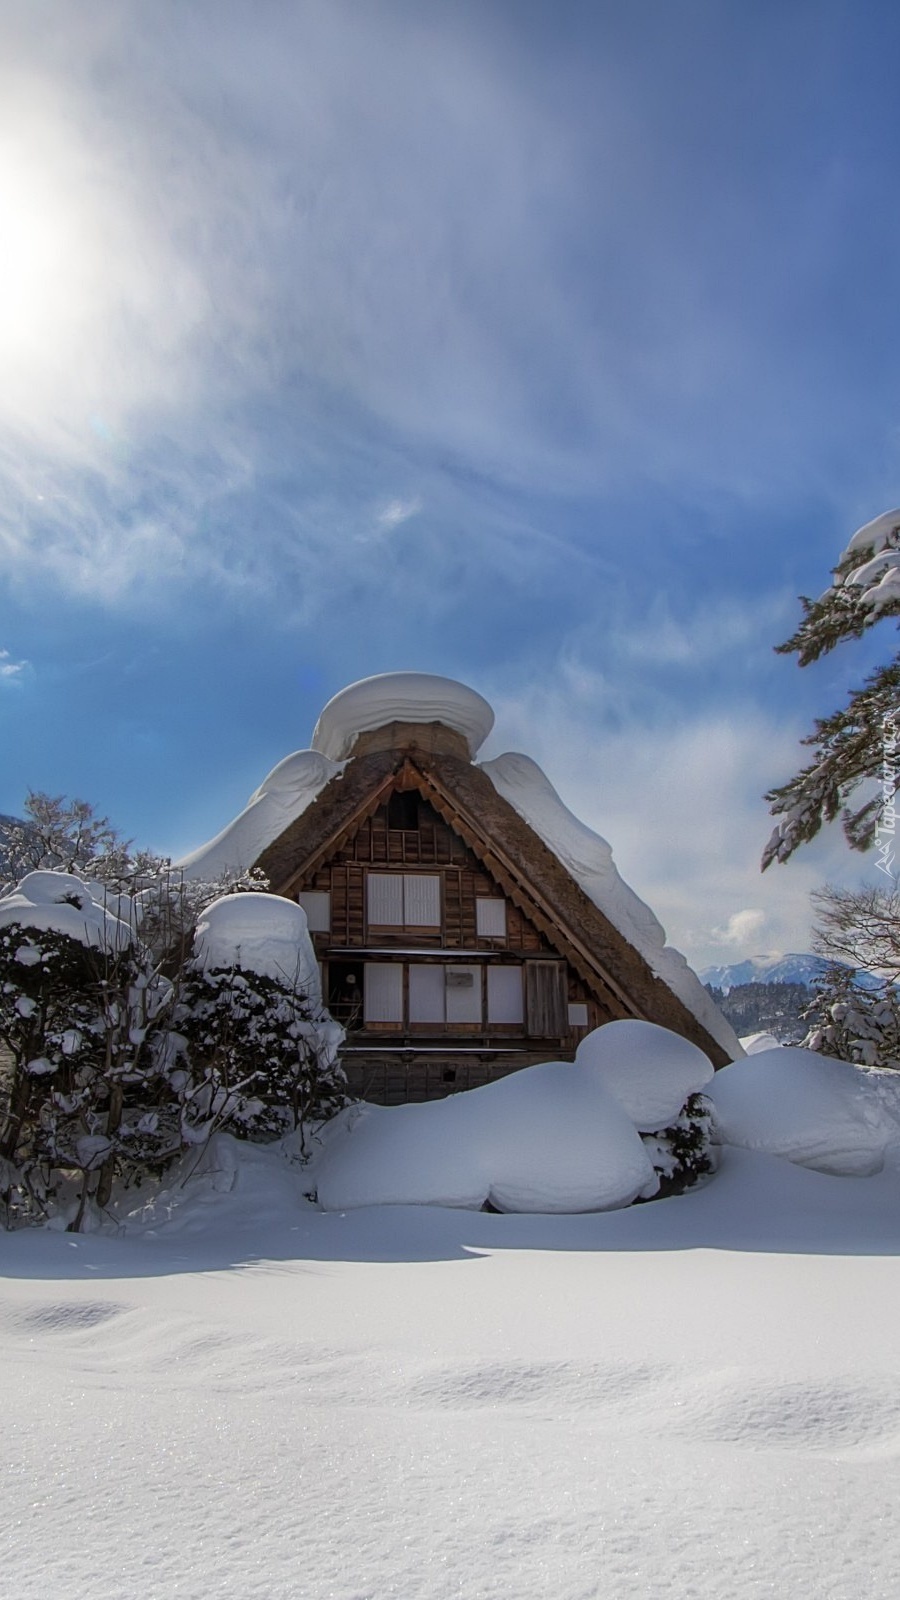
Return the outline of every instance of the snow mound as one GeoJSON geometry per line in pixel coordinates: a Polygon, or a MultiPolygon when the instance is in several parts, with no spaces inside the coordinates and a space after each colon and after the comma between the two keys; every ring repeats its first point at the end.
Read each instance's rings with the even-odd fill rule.
{"type": "Polygon", "coordinates": [[[324,1152],[314,1161],[311,1180],[326,1211],[385,1204],[426,1204],[478,1209],[488,1200],[501,1211],[554,1213],[608,1210],[629,1205],[637,1196],[655,1194],[659,1182],[636,1129],[594,1076],[569,1063],[551,1062],[528,1068],[485,1086],[430,1103],[385,1108],[367,1104],[348,1108],[327,1130],[324,1152]]]}
{"type": "Polygon", "coordinates": [[[187,878],[214,881],[228,874],[247,871],[263,852],[288,826],[305,812],[328,782],[342,770],[342,766],[314,750],[303,750],[290,755],[276,765],[251,797],[245,809],[214,838],[176,863],[187,878]]]}
{"type": "Polygon", "coordinates": [[[241,892],[221,897],[205,909],[198,922],[194,942],[194,956],[205,970],[237,968],[266,976],[301,990],[312,1000],[321,1001],[319,971],[308,932],[305,912],[298,904],[278,896],[260,892],[241,892]]]}
{"type": "Polygon", "coordinates": [[[480,694],[459,682],[436,675],[408,672],[396,672],[371,677],[350,685],[335,696],[323,709],[313,734],[312,746],[332,761],[340,761],[349,756],[358,735],[393,722],[420,723],[438,722],[464,735],[473,758],[494,726],[493,709],[480,694]]]}
{"type": "Polygon", "coordinates": [[[600,911],[640,953],[655,974],[673,991],[704,1028],[734,1058],[742,1051],[736,1035],[680,952],[666,944],[665,931],[651,910],[621,878],[615,866],[610,845],[568,810],[541,768],[531,758],[519,753],[507,753],[479,765],[496,789],[541,838],[600,911]]]}
{"type": "Polygon", "coordinates": [[[704,1089],[713,1076],[713,1067],[706,1055],[694,1044],[664,1027],[641,1020],[621,1020],[608,1023],[585,1036],[579,1044],[576,1054],[576,1066],[588,1071],[621,1108],[641,1133],[659,1131],[673,1124],[690,1095],[704,1089]]]}
{"type": "Polygon", "coordinates": [[[887,1146],[897,1131],[884,1114],[875,1095],[867,1093],[866,1074],[852,1065],[797,1047],[781,1047],[751,1055],[719,1071],[707,1092],[714,1105],[718,1132],[723,1142],[783,1157],[793,1162],[833,1175],[868,1176],[881,1170],[887,1146]]]}
{"type": "Polygon", "coordinates": [[[768,1051],[782,1048],[781,1042],[770,1032],[763,1031],[746,1036],[741,1036],[739,1042],[746,1055],[753,1055],[768,1051]]]}
{"type": "Polygon", "coordinates": [[[121,907],[122,896],[106,896],[101,885],[87,883],[72,874],[47,870],[28,873],[12,893],[0,899],[0,927],[18,924],[38,930],[65,934],[86,946],[102,950],[121,951],[134,941],[134,931],[128,923],[114,913],[121,907]]]}

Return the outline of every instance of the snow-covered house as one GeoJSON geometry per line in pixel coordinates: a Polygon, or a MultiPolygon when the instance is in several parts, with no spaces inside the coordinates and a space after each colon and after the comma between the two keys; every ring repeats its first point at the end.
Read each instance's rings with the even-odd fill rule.
{"type": "Polygon", "coordinates": [[[330,1009],[349,1031],[342,1058],[354,1093],[382,1103],[429,1099],[486,1082],[537,1061],[572,1057],[583,1035],[605,1021],[633,1017],[660,1023],[700,1045],[718,1067],[742,1052],[732,1031],[651,912],[618,876],[608,844],[570,814],[534,761],[512,753],[479,764],[474,760],[493,724],[493,710],[479,694],[460,684],[432,675],[395,673],[361,681],[338,694],[322,711],[309,749],[278,764],[234,823],[181,863],[187,875],[208,877],[257,864],[268,875],[274,893],[299,901],[306,912],[330,1009]]]}

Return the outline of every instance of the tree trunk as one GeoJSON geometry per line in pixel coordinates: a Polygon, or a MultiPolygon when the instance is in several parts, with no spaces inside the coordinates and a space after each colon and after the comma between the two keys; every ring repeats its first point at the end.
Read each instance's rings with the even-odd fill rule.
{"type": "MultiPolygon", "coordinates": [[[[112,1151],[101,1167],[96,1196],[97,1205],[104,1208],[110,1201],[115,1169],[115,1155],[112,1151]]],[[[107,1135],[112,1138],[121,1123],[124,1099],[124,1091],[122,1083],[116,1083],[112,1086],[107,1121],[107,1135]]]]}
{"type": "Polygon", "coordinates": [[[13,1162],[23,1123],[27,1113],[32,1091],[33,1081],[17,1061],[14,1072],[14,1079],[9,1108],[0,1139],[0,1157],[13,1162]]]}

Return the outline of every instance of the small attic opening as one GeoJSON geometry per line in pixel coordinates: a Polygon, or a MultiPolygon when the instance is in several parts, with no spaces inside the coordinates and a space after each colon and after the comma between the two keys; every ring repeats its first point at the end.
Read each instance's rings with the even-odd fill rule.
{"type": "Polygon", "coordinates": [[[403,791],[394,791],[390,796],[387,803],[387,824],[389,829],[414,830],[419,826],[419,794],[413,790],[403,791]]]}

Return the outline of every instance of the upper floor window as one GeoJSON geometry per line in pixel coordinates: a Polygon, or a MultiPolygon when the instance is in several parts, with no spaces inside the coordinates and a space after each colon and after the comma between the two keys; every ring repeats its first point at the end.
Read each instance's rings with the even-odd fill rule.
{"type": "Polygon", "coordinates": [[[369,924],[377,926],[439,928],[441,923],[440,875],[436,874],[408,874],[369,872],[367,880],[367,912],[369,924]]]}
{"type": "Polygon", "coordinates": [[[303,891],[298,894],[298,901],[306,914],[309,932],[329,932],[331,924],[331,897],[329,891],[303,891]]]}
{"type": "Polygon", "coordinates": [[[478,937],[505,938],[507,930],[506,911],[506,902],[499,898],[478,897],[476,901],[476,928],[478,937]]]}

